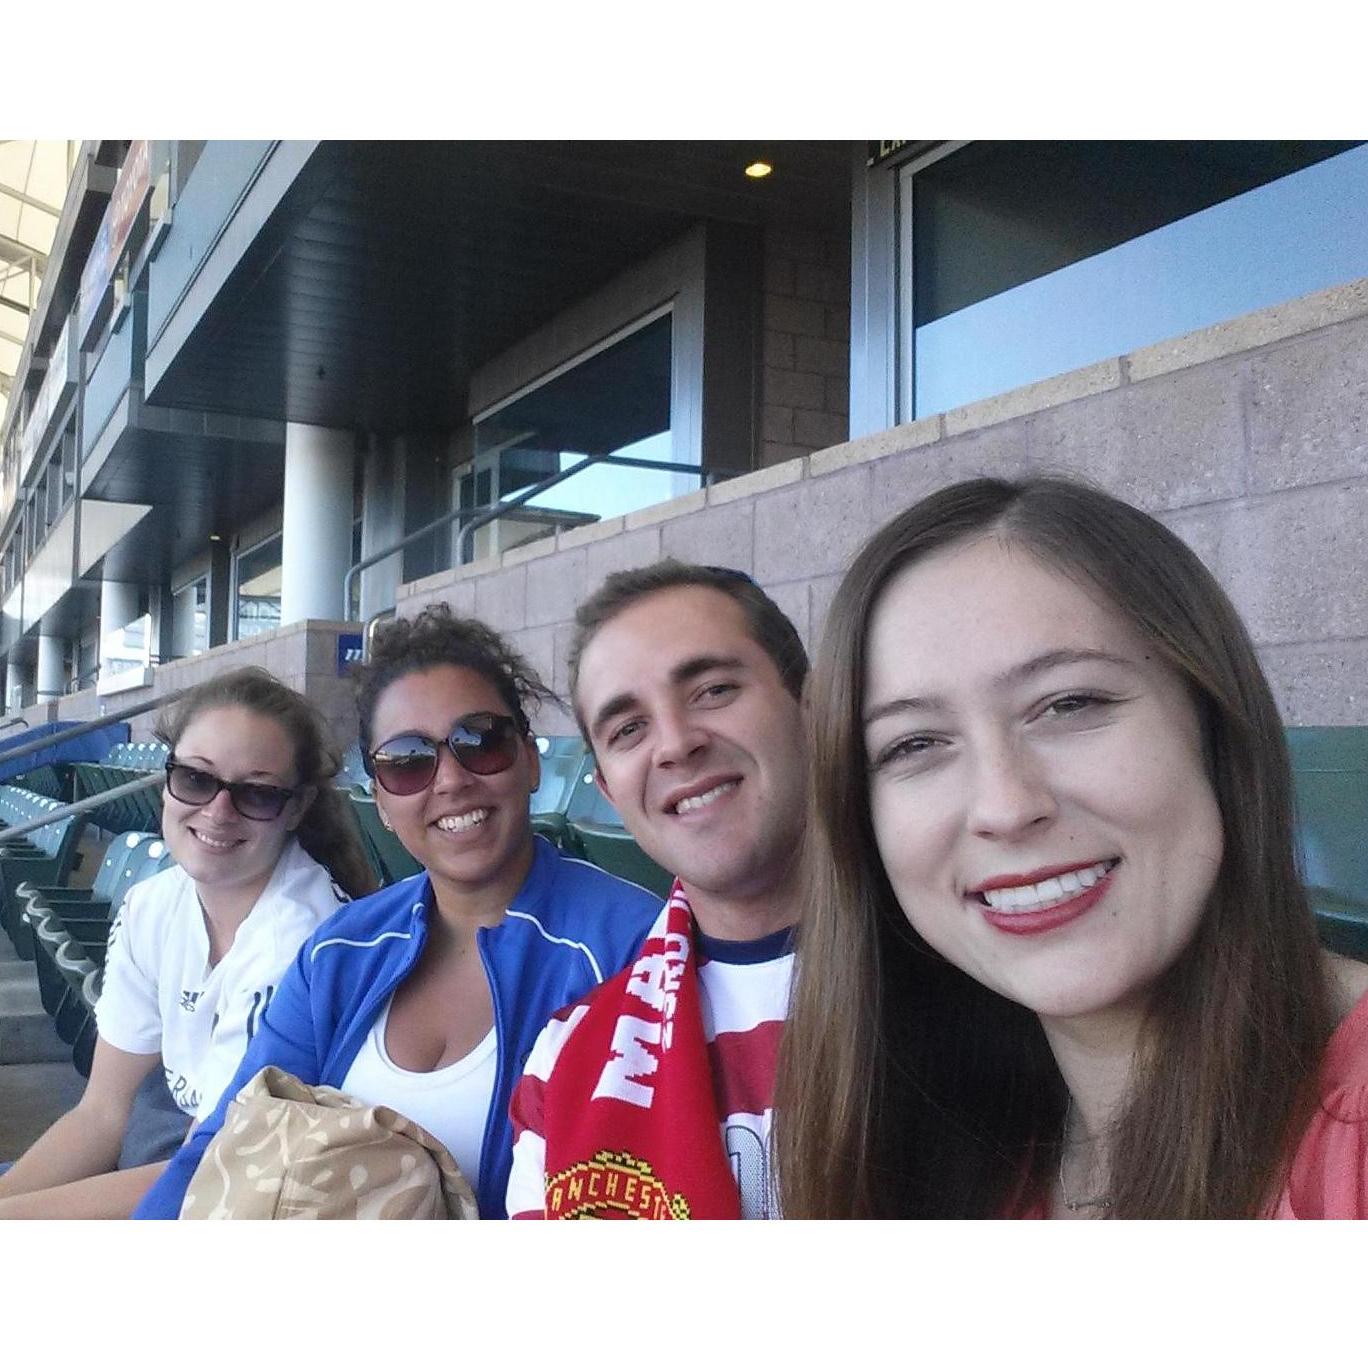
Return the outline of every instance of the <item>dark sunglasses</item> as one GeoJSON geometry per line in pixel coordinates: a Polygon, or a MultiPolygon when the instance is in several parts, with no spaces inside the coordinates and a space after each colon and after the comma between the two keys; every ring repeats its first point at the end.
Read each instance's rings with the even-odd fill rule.
{"type": "Polygon", "coordinates": [[[251,782],[228,782],[200,769],[173,760],[166,762],[166,789],[174,799],[191,806],[203,806],[212,801],[220,791],[227,790],[233,807],[242,817],[256,821],[269,821],[278,818],[298,790],[251,782]]]}
{"type": "MultiPolygon", "coordinates": [[[[488,712],[477,712],[458,717],[445,741],[459,765],[473,775],[488,776],[508,770],[516,760],[520,743],[518,726],[512,717],[488,712]]],[[[440,742],[417,733],[405,733],[388,740],[373,750],[367,758],[369,771],[384,790],[394,796],[411,796],[431,786],[437,773],[440,742]]]]}

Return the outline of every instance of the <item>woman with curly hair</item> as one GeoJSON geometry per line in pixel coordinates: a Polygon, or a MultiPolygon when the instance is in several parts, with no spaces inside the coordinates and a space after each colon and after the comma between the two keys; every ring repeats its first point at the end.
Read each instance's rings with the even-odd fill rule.
{"type": "Polygon", "coordinates": [[[525,660],[485,624],[456,617],[441,603],[383,627],[358,679],[359,736],[382,818],[422,867],[422,872],[349,906],[303,945],[222,1099],[136,1213],[140,1217],[175,1217],[195,1167],[241,1086],[270,1064],[310,1084],[331,1085],[368,1104],[387,1106],[422,1125],[446,1146],[475,1190],[483,1217],[502,1217],[513,1143],[507,1105],[526,1054],[548,1017],[627,965],[659,908],[654,894],[570,858],[530,830],[529,798],[539,783],[539,756],[527,712],[552,695],[525,660]]]}

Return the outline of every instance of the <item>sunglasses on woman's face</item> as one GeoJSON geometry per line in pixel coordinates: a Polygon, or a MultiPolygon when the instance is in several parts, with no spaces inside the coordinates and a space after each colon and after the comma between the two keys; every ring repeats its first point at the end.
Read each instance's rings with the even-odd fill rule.
{"type": "Polygon", "coordinates": [[[521,739],[513,717],[487,712],[476,712],[458,718],[443,743],[418,733],[405,733],[387,740],[371,752],[368,758],[371,773],[384,790],[394,796],[411,796],[432,785],[438,769],[439,745],[447,744],[460,767],[475,775],[488,776],[508,770],[516,760],[521,739]]]}
{"type": "Polygon", "coordinates": [[[256,821],[270,821],[279,817],[290,799],[296,793],[295,789],[250,782],[227,782],[210,773],[172,759],[166,763],[166,788],[173,798],[190,806],[203,806],[211,802],[220,791],[226,790],[234,808],[242,817],[256,821]]]}

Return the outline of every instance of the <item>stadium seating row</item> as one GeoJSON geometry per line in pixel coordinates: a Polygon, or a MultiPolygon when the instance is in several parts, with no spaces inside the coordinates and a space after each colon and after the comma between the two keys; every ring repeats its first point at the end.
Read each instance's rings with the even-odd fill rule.
{"type": "Polygon", "coordinates": [[[0,922],[21,958],[31,961],[33,953],[31,928],[20,918],[21,905],[16,895],[17,885],[26,880],[43,884],[65,884],[74,866],[79,842],[87,820],[83,814],[62,815],[65,805],[12,784],[0,785],[0,822],[6,828],[18,826],[41,817],[52,816],[54,820],[32,832],[30,836],[0,844],[0,922]]]}
{"type": "MultiPolygon", "coordinates": [[[[113,747],[103,761],[78,763],[72,766],[72,798],[78,800],[104,793],[147,774],[162,769],[169,756],[169,749],[162,742],[120,743],[113,747]]],[[[109,804],[98,809],[98,823],[104,830],[118,834],[133,832],[159,832],[161,819],[160,796],[155,790],[148,789],[111,800],[109,804]]]]}
{"type": "MultiPolygon", "coordinates": [[[[79,1067],[87,1071],[94,1040],[93,1009],[99,995],[107,930],[128,888],[171,863],[160,837],[160,800],[152,789],[95,809],[99,826],[114,833],[91,889],[72,889],[69,882],[86,816],[63,814],[61,802],[15,783],[0,785],[0,828],[52,815],[54,820],[22,839],[0,843],[0,923],[23,958],[34,960],[41,998],[79,1067]]],[[[1342,954],[1368,958],[1368,728],[1293,728],[1287,731],[1296,787],[1299,853],[1323,943],[1342,954]]],[[[622,825],[619,815],[593,782],[593,759],[579,737],[540,738],[541,782],[531,801],[533,829],[575,857],[585,859],[665,895],[671,877],[640,850],[622,825]]],[[[364,847],[381,882],[389,883],[417,872],[418,865],[381,821],[355,746],[336,782],[348,795],[364,847]]],[[[92,797],[163,766],[168,751],[159,742],[116,744],[103,761],[72,764],[76,797],[92,797]]]]}
{"type": "Polygon", "coordinates": [[[16,895],[33,939],[36,974],[43,1007],[54,1020],[59,1037],[73,1048],[73,1061],[82,1075],[88,1075],[95,1034],[93,1012],[101,989],[108,931],[130,887],[171,864],[169,853],[156,833],[129,833],[113,838],[91,888],[78,890],[62,885],[39,885],[26,879],[17,886],[16,895]]]}

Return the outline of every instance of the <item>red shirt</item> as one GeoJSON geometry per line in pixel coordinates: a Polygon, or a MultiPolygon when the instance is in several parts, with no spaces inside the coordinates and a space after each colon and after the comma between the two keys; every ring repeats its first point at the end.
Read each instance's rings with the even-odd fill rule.
{"type": "MultiPolygon", "coordinates": [[[[1321,1103],[1296,1148],[1286,1184],[1267,1212],[1267,1219],[1368,1219],[1368,994],[1364,995],[1339,1025],[1327,1045],[1320,1071],[1321,1103]]],[[[1036,1203],[1016,1213],[1019,1219],[1043,1219],[1049,1215],[1045,1203],[1036,1203]]]]}
{"type": "Polygon", "coordinates": [[[1268,1215],[1274,1219],[1368,1219],[1368,994],[1364,995],[1340,1024],[1328,1043],[1321,1069],[1322,1102],[1297,1147],[1286,1184],[1268,1215]]]}

